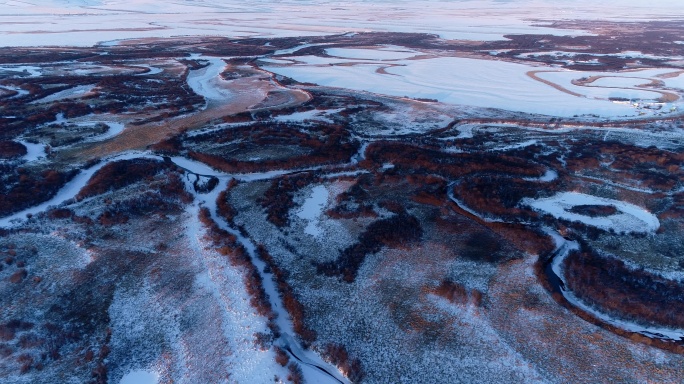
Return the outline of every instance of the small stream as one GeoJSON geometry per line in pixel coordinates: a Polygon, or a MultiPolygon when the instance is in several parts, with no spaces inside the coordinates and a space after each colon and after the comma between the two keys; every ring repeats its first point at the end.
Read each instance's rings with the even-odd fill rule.
{"type": "Polygon", "coordinates": [[[216,201],[219,193],[226,189],[229,181],[235,179],[247,182],[270,179],[290,173],[300,172],[302,170],[279,170],[260,173],[240,174],[232,175],[215,170],[200,162],[180,157],[163,157],[145,152],[131,152],[115,156],[83,170],[70,181],[50,200],[6,217],[0,219],[0,227],[12,227],[21,224],[29,214],[33,215],[72,201],[95,173],[109,163],[120,160],[126,160],[143,158],[170,161],[197,179],[202,178],[216,178],[220,181],[210,192],[202,194],[197,192],[192,188],[188,188],[200,205],[208,208],[214,221],[224,230],[235,236],[248,253],[254,265],[259,272],[263,280],[263,286],[268,296],[272,308],[277,316],[276,321],[281,331],[281,336],[274,342],[290,353],[299,364],[308,383],[341,383],[346,384],[350,382],[339,371],[336,367],[324,361],[319,355],[312,351],[304,349],[294,336],[294,331],[290,317],[283,305],[272,274],[266,272],[266,263],[257,256],[255,244],[248,238],[244,237],[238,230],[231,227],[217,212],[216,201]]]}

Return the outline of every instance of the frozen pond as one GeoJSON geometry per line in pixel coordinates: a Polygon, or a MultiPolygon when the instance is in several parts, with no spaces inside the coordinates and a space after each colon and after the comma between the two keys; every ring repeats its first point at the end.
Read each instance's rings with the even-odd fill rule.
{"type": "Polygon", "coordinates": [[[549,214],[557,218],[578,222],[605,230],[613,230],[618,233],[644,233],[655,232],[660,226],[658,218],[654,215],[641,207],[622,201],[598,197],[576,192],[563,192],[549,198],[535,199],[525,198],[522,203],[529,206],[538,211],[549,214]],[[576,207],[583,206],[614,207],[617,212],[603,216],[592,216],[572,211],[576,207]]]}

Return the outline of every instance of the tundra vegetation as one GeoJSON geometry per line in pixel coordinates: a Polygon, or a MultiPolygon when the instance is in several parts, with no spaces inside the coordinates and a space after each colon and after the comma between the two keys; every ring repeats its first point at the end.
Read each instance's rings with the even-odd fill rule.
{"type": "MultiPolygon", "coordinates": [[[[313,66],[317,71],[368,68],[349,55],[376,52],[375,64],[411,53],[411,63],[467,55],[474,59],[511,64],[611,73],[624,77],[638,69],[663,80],[645,87],[681,96],[673,80],[682,76],[681,63],[657,56],[684,55],[684,45],[667,43],[683,25],[668,23],[585,23],[582,28],[598,32],[591,36],[511,35],[504,41],[466,42],[413,33],[365,33],[293,38],[171,38],[57,51],[49,48],[5,48],[0,58],[0,74],[0,382],[116,382],[139,369],[164,382],[496,382],[684,382],[684,147],[680,112],[635,109],[633,116],[554,116],[441,102],[439,97],[403,96],[315,84],[278,73],[300,66],[313,66]],[[614,52],[617,46],[651,56],[634,58],[614,52]],[[573,60],[561,60],[560,52],[574,51],[573,60]],[[39,75],[18,70],[30,65],[39,75]]],[[[371,71],[373,76],[400,76],[391,70],[411,66],[405,62],[371,71]]],[[[578,73],[579,86],[589,88],[591,75],[578,73]]],[[[576,22],[564,21],[557,28],[577,28],[576,22]]],[[[625,100],[597,100],[611,105],[625,100]]]]}

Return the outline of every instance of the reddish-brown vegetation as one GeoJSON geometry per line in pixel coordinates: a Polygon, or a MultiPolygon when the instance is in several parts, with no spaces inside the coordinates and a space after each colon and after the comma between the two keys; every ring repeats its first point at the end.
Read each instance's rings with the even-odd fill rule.
{"type": "Polygon", "coordinates": [[[323,348],[323,357],[338,367],[339,370],[353,383],[360,383],[365,376],[360,359],[351,359],[344,345],[329,343],[323,348]]]}
{"type": "Polygon", "coordinates": [[[28,273],[25,269],[22,268],[13,273],[9,278],[9,281],[16,284],[21,282],[27,277],[28,273]]]}
{"type": "Polygon", "coordinates": [[[432,293],[443,297],[453,303],[463,305],[471,303],[477,306],[482,306],[483,293],[475,289],[471,290],[468,289],[459,283],[447,280],[443,280],[441,284],[432,290],[432,293]]]}
{"type": "Polygon", "coordinates": [[[684,328],[684,288],[679,282],[665,279],[642,270],[633,270],[626,266],[624,262],[613,258],[603,257],[592,251],[580,252],[570,254],[565,261],[565,278],[569,287],[577,296],[609,313],[643,323],[650,323],[678,328],[684,328]]]}
{"type": "Polygon", "coordinates": [[[569,151],[566,161],[568,170],[575,173],[583,173],[589,170],[603,178],[618,181],[622,184],[632,184],[641,188],[648,188],[660,191],[671,191],[684,177],[684,153],[667,151],[653,147],[645,148],[633,146],[620,142],[606,142],[582,141],[575,144],[572,151],[569,151]]]}
{"type": "Polygon", "coordinates": [[[289,376],[286,378],[294,384],[304,384],[305,382],[304,376],[302,371],[299,365],[293,362],[291,362],[288,366],[289,376]]]}
{"type": "Polygon", "coordinates": [[[343,126],[319,124],[314,127],[274,123],[263,123],[259,122],[246,127],[239,127],[197,136],[188,139],[182,144],[189,150],[188,156],[228,173],[237,173],[256,172],[277,169],[291,169],[319,165],[334,164],[348,161],[356,150],[356,143],[351,140],[349,133],[343,126]],[[254,150],[264,151],[272,148],[280,152],[283,147],[292,148],[293,156],[278,157],[271,159],[262,159],[255,161],[244,161],[229,155],[230,151],[207,153],[193,149],[196,145],[210,143],[215,146],[235,142],[240,142],[236,145],[241,151],[254,150]]]}
{"type": "Polygon", "coordinates": [[[234,178],[229,185],[227,190],[220,192],[217,198],[217,213],[229,223],[232,223],[237,213],[235,209],[228,201],[228,191],[235,185],[233,184],[234,178]]]}
{"type": "Polygon", "coordinates": [[[257,247],[257,254],[268,266],[275,279],[279,293],[281,294],[283,305],[291,317],[294,331],[298,334],[304,343],[309,344],[316,340],[316,332],[305,325],[305,308],[298,300],[292,288],[287,282],[287,272],[278,266],[273,258],[262,244],[257,247]]]}
{"type": "Polygon", "coordinates": [[[70,179],[74,176],[75,172],[61,172],[54,170],[46,170],[39,172],[32,171],[25,168],[14,169],[14,168],[3,169],[4,166],[0,165],[0,170],[6,177],[5,181],[0,187],[0,191],[3,197],[0,201],[0,216],[5,216],[48,200],[57,193],[60,188],[70,179]]]}
{"type": "Polygon", "coordinates": [[[132,160],[123,160],[109,163],[96,172],[76,196],[79,200],[85,198],[101,194],[113,190],[119,189],[143,180],[150,180],[159,173],[165,171],[175,168],[167,163],[153,160],[143,159],[134,159],[132,160]]]}
{"type": "Polygon", "coordinates": [[[281,348],[278,346],[274,346],[275,354],[276,352],[276,357],[275,359],[277,363],[284,367],[290,362],[290,359],[286,351],[281,348]]]}
{"type": "Polygon", "coordinates": [[[577,205],[568,210],[570,212],[592,217],[603,217],[613,215],[617,213],[618,211],[616,207],[612,205],[577,205]]]}
{"type": "Polygon", "coordinates": [[[272,223],[279,227],[283,227],[289,225],[289,212],[294,206],[293,197],[298,190],[312,183],[318,179],[313,172],[304,172],[291,175],[287,175],[274,180],[269,188],[259,200],[259,203],[266,209],[267,215],[267,219],[272,223]]]}
{"type": "Polygon", "coordinates": [[[352,283],[355,279],[358,271],[367,255],[375,253],[381,250],[383,246],[392,247],[401,247],[406,246],[420,239],[423,233],[419,219],[403,211],[394,216],[376,221],[369,225],[359,237],[359,242],[343,250],[336,261],[317,264],[318,272],[330,276],[340,276],[345,282],[352,283]]]}
{"type": "Polygon", "coordinates": [[[20,157],[26,155],[27,151],[26,147],[20,143],[12,141],[0,141],[0,159],[11,159],[20,157]]]}
{"type": "Polygon", "coordinates": [[[418,174],[422,175],[429,174],[438,175],[448,180],[455,180],[469,174],[481,172],[488,172],[505,176],[519,178],[533,178],[542,176],[546,171],[545,167],[520,158],[506,155],[487,153],[471,154],[467,153],[449,154],[435,148],[422,147],[398,142],[382,142],[378,141],[368,146],[366,153],[367,158],[362,164],[369,168],[375,169],[387,163],[394,163],[393,171],[398,174],[406,175],[411,174],[418,174]]]}
{"type": "MultiPolygon", "coordinates": [[[[505,218],[509,221],[524,221],[530,218],[531,212],[518,208],[520,201],[526,197],[536,197],[539,191],[539,184],[534,182],[502,175],[487,175],[474,175],[461,180],[454,186],[453,191],[455,197],[462,202],[470,209],[485,216],[505,218]]],[[[552,191],[554,186],[546,184],[544,191],[552,191]]]]}

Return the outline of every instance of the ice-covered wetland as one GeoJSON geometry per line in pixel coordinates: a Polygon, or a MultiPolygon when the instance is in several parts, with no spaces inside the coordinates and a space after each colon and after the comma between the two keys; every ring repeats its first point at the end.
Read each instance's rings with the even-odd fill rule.
{"type": "Polygon", "coordinates": [[[581,0],[558,21],[541,15],[560,9],[556,1],[492,2],[487,1],[353,2],[340,6],[321,2],[174,2],[159,13],[156,2],[29,0],[4,2],[0,15],[0,46],[0,96],[0,383],[205,383],[676,382],[684,382],[684,226],[683,23],[664,17],[674,9],[661,1],[619,10],[581,0]]]}

